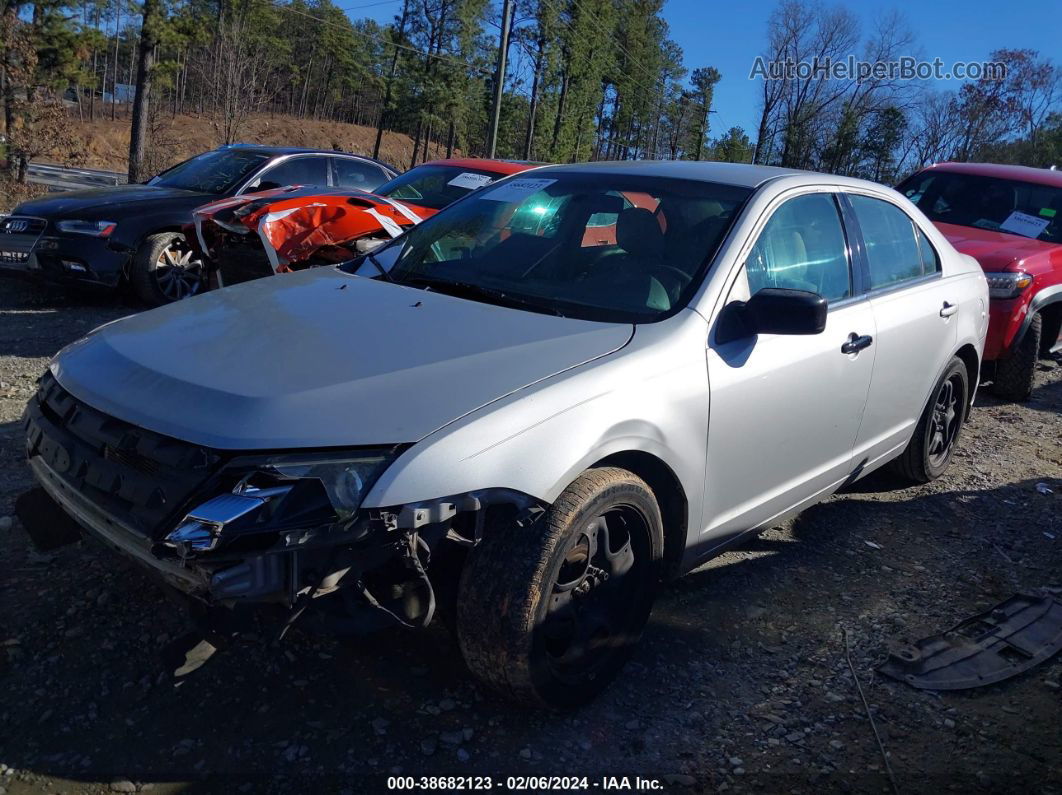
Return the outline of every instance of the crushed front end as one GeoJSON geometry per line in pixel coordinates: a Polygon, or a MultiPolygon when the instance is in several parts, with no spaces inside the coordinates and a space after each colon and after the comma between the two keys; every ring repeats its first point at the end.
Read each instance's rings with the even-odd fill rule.
{"type": "MultiPolygon", "coordinates": [[[[427,572],[433,562],[476,542],[492,495],[473,495],[392,509],[361,509],[361,501],[383,469],[403,450],[402,446],[273,454],[243,454],[209,449],[148,431],[95,410],[66,391],[50,372],[45,374],[36,397],[28,403],[25,420],[28,461],[41,487],[89,534],[148,567],[171,586],[203,604],[230,607],[265,603],[285,608],[289,625],[309,608],[335,632],[360,632],[395,624],[413,626],[429,623],[435,611],[435,587],[427,572]]],[[[497,497],[509,511],[521,506],[519,494],[497,497]]]]}

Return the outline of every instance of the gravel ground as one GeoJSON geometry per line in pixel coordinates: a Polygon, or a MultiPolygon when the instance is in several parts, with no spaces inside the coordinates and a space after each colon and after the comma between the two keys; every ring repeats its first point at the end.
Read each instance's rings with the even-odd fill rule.
{"type": "MultiPolygon", "coordinates": [[[[86,542],[43,557],[32,551],[17,520],[0,520],[0,792],[336,790],[358,793],[385,790],[387,775],[493,775],[500,791],[509,775],[547,774],[589,776],[591,785],[622,775],[658,778],[668,791],[888,791],[890,782],[845,656],[842,627],[900,790],[1062,792],[1062,659],[1000,684],[965,692],[929,693],[897,684],[874,672],[891,641],[931,635],[1020,591],[1062,585],[1062,361],[1044,362],[1033,398],[1024,405],[1003,404],[983,394],[948,474],[929,486],[902,489],[876,475],[666,588],[639,651],[610,692],[580,712],[559,715],[518,711],[470,684],[447,632],[385,633],[368,640],[334,640],[294,631],[278,650],[251,636],[219,654],[193,676],[177,683],[164,671],[159,649],[183,631],[182,618],[139,569],[86,542]]],[[[12,515],[14,498],[31,483],[22,457],[19,415],[50,355],[100,323],[136,310],[129,306],[50,296],[27,286],[0,281],[0,518],[12,515]]]]}

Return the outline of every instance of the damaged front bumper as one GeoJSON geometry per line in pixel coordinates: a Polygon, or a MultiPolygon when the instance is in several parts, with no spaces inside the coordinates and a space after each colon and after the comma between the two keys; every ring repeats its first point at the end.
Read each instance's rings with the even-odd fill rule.
{"type": "MultiPolygon", "coordinates": [[[[399,447],[276,454],[237,455],[209,449],[159,435],[101,413],[69,394],[47,373],[25,416],[27,458],[43,491],[88,534],[156,573],[166,584],[208,605],[274,604],[288,609],[292,621],[313,604],[330,614],[337,631],[356,632],[394,624],[427,625],[435,611],[435,592],[428,568],[478,541],[489,511],[518,512],[542,509],[533,498],[506,490],[489,490],[384,509],[363,509],[360,503],[379,475],[403,449],[399,447]]],[[[29,515],[21,518],[32,538],[35,524],[50,521],[29,515]]]]}

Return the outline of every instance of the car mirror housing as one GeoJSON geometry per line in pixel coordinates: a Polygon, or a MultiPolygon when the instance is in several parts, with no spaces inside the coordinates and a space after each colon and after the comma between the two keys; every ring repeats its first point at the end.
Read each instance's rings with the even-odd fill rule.
{"type": "Polygon", "coordinates": [[[723,343],[758,334],[809,335],[822,333],[825,329],[828,303],[824,297],[813,292],[786,288],[764,288],[756,292],[747,302],[733,302],[727,305],[721,314],[716,336],[718,342],[723,343]]]}

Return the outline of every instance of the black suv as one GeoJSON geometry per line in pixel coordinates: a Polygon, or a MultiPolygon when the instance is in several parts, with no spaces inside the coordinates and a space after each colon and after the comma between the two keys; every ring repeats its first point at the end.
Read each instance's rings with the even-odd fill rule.
{"type": "Polygon", "coordinates": [[[107,290],[128,282],[145,302],[156,305],[179,300],[205,289],[207,281],[205,269],[180,230],[192,221],[192,209],[221,197],[292,185],[312,185],[362,188],[369,191],[397,175],[393,167],[371,158],[324,150],[234,144],[197,155],[152,178],[146,183],[63,193],[23,203],[0,222],[0,274],[34,277],[52,283],[107,290]]]}

